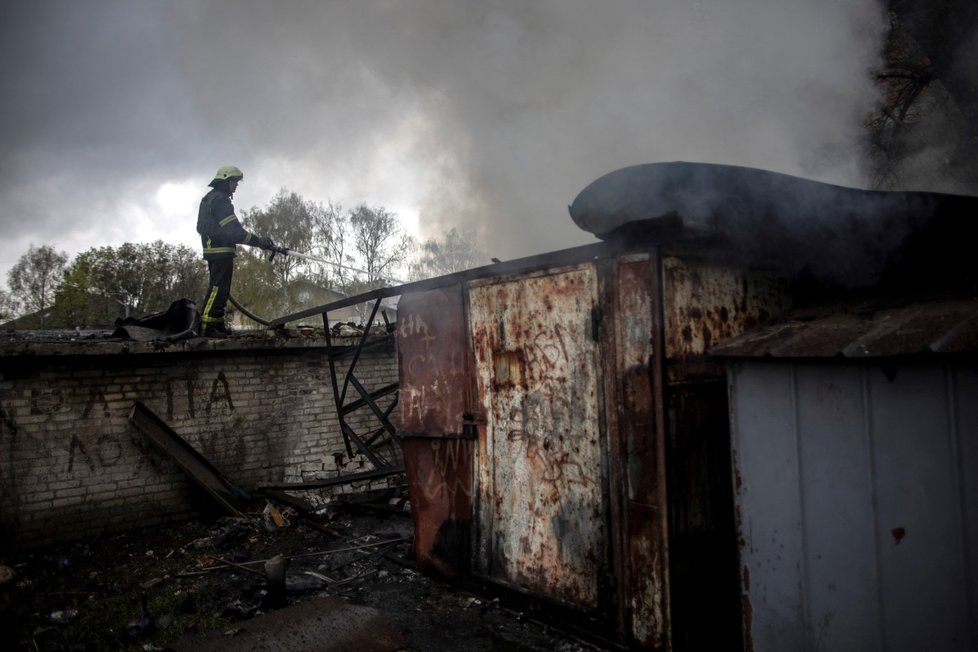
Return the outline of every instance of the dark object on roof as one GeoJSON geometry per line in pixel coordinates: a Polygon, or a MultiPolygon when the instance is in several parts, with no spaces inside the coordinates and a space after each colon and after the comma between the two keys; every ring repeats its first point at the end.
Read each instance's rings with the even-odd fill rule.
{"type": "Polygon", "coordinates": [[[934,354],[978,354],[978,298],[957,300],[925,301],[898,304],[864,301],[838,306],[798,310],[722,343],[710,350],[711,355],[733,357],[811,358],[820,357],[872,358],[934,354]]]}
{"type": "Polygon", "coordinates": [[[656,225],[672,218],[714,233],[723,242],[726,255],[742,263],[763,265],[797,274],[826,287],[867,287],[886,282],[902,283],[939,276],[974,285],[978,273],[970,262],[978,229],[978,197],[919,192],[867,191],[827,184],[758,169],[702,163],[673,162],[631,166],[606,174],[582,190],[568,209],[577,226],[606,240],[635,240],[662,228],[656,225]]]}
{"type": "Polygon", "coordinates": [[[159,340],[175,341],[197,336],[200,319],[194,302],[185,298],[173,302],[166,311],[154,314],[138,319],[132,319],[128,320],[113,331],[112,337],[131,339],[140,341],[159,340]]]}
{"type": "Polygon", "coordinates": [[[129,417],[130,422],[140,430],[152,444],[171,457],[193,480],[213,497],[232,515],[240,516],[249,510],[251,499],[249,494],[233,484],[224,476],[201,454],[142,403],[135,402],[129,417]]]}

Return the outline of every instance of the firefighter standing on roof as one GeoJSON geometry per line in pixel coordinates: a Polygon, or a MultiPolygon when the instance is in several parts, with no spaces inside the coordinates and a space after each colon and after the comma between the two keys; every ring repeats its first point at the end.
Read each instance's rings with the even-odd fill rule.
{"type": "Polygon", "coordinates": [[[236,166],[221,166],[209,184],[212,189],[201,200],[198,216],[197,230],[201,235],[203,254],[209,269],[209,288],[203,305],[201,324],[202,334],[206,337],[227,337],[231,332],[225,321],[225,308],[230,294],[236,245],[243,244],[268,250],[276,246],[270,238],[255,235],[245,230],[237,219],[231,200],[239,182],[243,179],[243,173],[236,166]]]}

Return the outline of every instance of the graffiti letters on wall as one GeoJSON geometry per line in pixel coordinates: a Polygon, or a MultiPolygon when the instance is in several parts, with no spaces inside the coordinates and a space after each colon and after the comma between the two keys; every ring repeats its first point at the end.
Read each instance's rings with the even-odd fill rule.
{"type": "Polygon", "coordinates": [[[142,464],[159,465],[158,458],[146,455],[146,444],[128,426],[128,416],[134,400],[141,400],[150,405],[159,404],[164,396],[167,422],[194,423],[197,431],[207,431],[199,426],[201,421],[218,425],[231,418],[235,405],[231,384],[226,374],[221,370],[212,376],[168,377],[145,383],[130,382],[125,389],[109,378],[104,384],[70,382],[70,377],[56,383],[42,383],[36,379],[0,393],[0,486],[6,494],[38,472],[48,479],[95,476],[122,464],[132,464],[134,474],[142,464]]]}
{"type": "Polygon", "coordinates": [[[464,342],[459,315],[450,311],[435,315],[427,311],[416,312],[408,310],[404,314],[399,323],[399,354],[401,358],[401,377],[399,401],[401,406],[401,427],[405,432],[424,433],[431,435],[459,434],[462,424],[461,416],[465,408],[465,387],[464,342]]]}

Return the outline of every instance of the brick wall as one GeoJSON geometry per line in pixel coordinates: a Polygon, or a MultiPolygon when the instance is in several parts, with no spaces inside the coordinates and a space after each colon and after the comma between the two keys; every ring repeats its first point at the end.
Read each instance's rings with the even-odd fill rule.
{"type": "MultiPolygon", "coordinates": [[[[153,447],[127,420],[135,400],[143,402],[235,484],[249,491],[259,483],[310,481],[373,468],[365,459],[347,457],[337,419],[324,340],[306,338],[286,339],[269,337],[236,341],[192,340],[172,344],[107,342],[29,343],[0,349],[0,548],[20,547],[70,539],[192,516],[210,504],[210,498],[168,457],[153,447]]],[[[366,350],[357,363],[356,376],[370,389],[398,381],[393,345],[366,350]]],[[[366,408],[348,417],[358,431],[377,423],[366,408]]],[[[347,485],[336,491],[356,490],[347,485]]]]}

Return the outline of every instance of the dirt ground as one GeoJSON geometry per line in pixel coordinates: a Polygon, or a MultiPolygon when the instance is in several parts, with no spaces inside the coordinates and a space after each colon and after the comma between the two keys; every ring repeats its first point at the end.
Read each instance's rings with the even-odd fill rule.
{"type": "Polygon", "coordinates": [[[402,650],[511,650],[515,651],[556,650],[571,652],[600,649],[488,597],[477,595],[416,573],[411,558],[412,523],[407,512],[386,504],[343,501],[303,518],[280,505],[246,518],[210,517],[8,556],[0,562],[14,571],[14,579],[0,585],[0,645],[7,650],[159,650],[194,647],[194,640],[205,635],[226,637],[229,650],[249,619],[331,596],[340,598],[348,603],[372,608],[404,635],[402,650]],[[266,566],[272,571],[280,555],[286,564],[284,587],[266,579],[266,566]]]}

